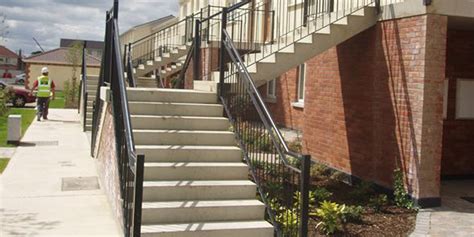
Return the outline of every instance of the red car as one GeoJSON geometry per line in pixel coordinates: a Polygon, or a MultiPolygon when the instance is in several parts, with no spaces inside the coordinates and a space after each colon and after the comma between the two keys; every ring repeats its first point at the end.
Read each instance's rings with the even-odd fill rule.
{"type": "Polygon", "coordinates": [[[24,107],[26,103],[30,103],[35,102],[36,98],[34,95],[30,95],[30,91],[24,88],[16,86],[10,86],[8,85],[4,82],[0,81],[0,89],[2,89],[7,88],[5,87],[11,88],[12,93],[12,97],[9,101],[16,107],[24,107]]]}

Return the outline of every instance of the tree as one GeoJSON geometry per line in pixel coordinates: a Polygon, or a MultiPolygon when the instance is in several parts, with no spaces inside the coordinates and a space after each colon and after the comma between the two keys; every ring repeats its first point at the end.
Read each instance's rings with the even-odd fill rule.
{"type": "Polygon", "coordinates": [[[2,45],[5,40],[6,43],[6,38],[9,32],[8,29],[9,27],[6,22],[7,17],[6,14],[2,13],[0,13],[0,45],[2,45]]]}
{"type": "Polygon", "coordinates": [[[71,91],[65,91],[66,103],[72,106],[76,104],[77,94],[78,96],[77,89],[77,73],[78,69],[81,65],[82,61],[82,50],[83,44],[79,41],[75,41],[70,47],[67,52],[65,56],[65,60],[70,63],[72,68],[71,71],[71,84],[69,90],[71,91]]]}
{"type": "Polygon", "coordinates": [[[35,52],[31,52],[31,56],[40,54],[43,52],[41,51],[33,51],[35,52]]]}

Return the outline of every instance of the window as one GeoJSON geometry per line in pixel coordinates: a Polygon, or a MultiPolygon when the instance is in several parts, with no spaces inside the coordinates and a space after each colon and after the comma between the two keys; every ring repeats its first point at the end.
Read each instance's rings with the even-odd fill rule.
{"type": "Polygon", "coordinates": [[[302,108],[304,108],[304,104],[305,86],[306,68],[306,64],[302,64],[298,66],[297,71],[297,97],[295,102],[291,103],[293,107],[302,108]]]}
{"type": "Polygon", "coordinates": [[[306,64],[301,64],[298,68],[298,85],[297,98],[298,102],[302,102],[304,101],[305,87],[306,67],[306,64]]]}
{"type": "Polygon", "coordinates": [[[474,79],[459,79],[457,80],[456,89],[457,87],[456,94],[456,119],[474,119],[474,106],[472,106],[472,101],[474,101],[474,79]]]}
{"type": "Polygon", "coordinates": [[[276,79],[272,79],[274,80],[268,81],[267,86],[267,97],[270,98],[276,98],[276,79]]]}

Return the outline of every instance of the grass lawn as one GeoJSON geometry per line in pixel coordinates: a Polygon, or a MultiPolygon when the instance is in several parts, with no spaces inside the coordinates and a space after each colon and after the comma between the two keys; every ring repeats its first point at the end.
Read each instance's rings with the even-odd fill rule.
{"type": "Polygon", "coordinates": [[[10,159],[6,158],[0,158],[0,174],[3,173],[3,172],[5,169],[10,159]]]}
{"type": "Polygon", "coordinates": [[[62,91],[56,91],[55,100],[50,100],[49,108],[57,109],[61,108],[65,108],[65,100],[64,95],[62,91]]]}
{"type": "Polygon", "coordinates": [[[8,115],[11,114],[21,114],[22,116],[22,135],[25,133],[28,128],[35,117],[36,113],[36,109],[16,108],[10,108],[9,112],[5,115],[0,117],[0,147],[10,147],[14,146],[12,145],[7,144],[7,132],[8,134],[7,125],[8,115]]]}

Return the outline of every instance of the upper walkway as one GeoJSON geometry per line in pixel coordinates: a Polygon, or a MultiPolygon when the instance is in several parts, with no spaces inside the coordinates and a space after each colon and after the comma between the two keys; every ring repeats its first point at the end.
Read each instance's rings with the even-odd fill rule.
{"type": "Polygon", "coordinates": [[[118,226],[114,219],[105,195],[99,187],[95,163],[89,154],[90,146],[85,133],[83,133],[76,110],[59,110],[50,109],[49,120],[32,123],[22,140],[22,144],[18,147],[5,171],[0,177],[0,236],[121,236],[118,226]]]}

